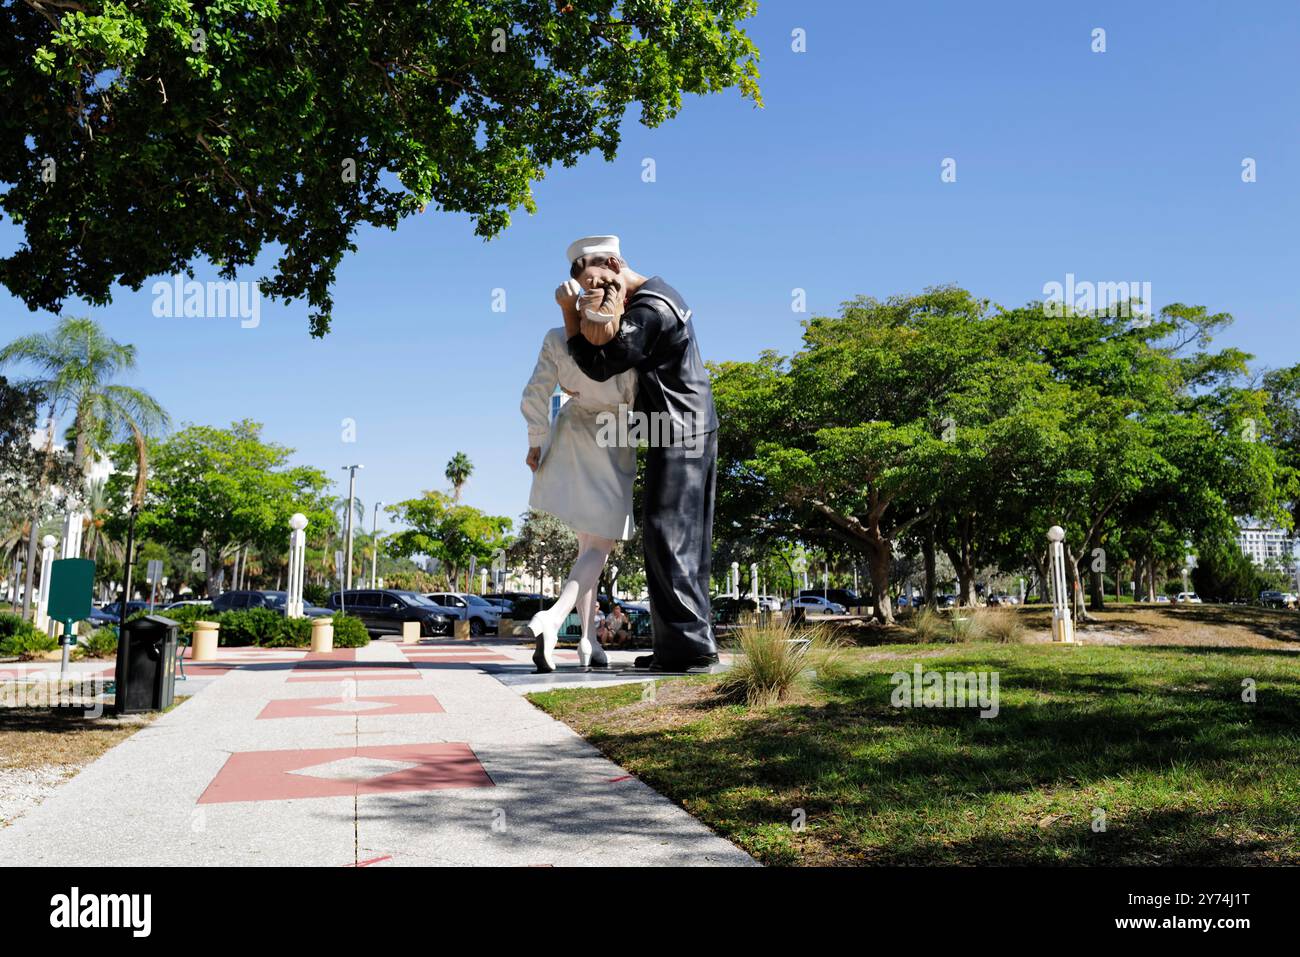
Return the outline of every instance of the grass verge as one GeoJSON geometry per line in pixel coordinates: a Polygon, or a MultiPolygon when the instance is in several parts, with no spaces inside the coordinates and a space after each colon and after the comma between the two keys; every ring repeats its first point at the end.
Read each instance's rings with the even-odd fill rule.
{"type": "Polygon", "coordinates": [[[1300,656],[1247,648],[1101,647],[971,644],[946,646],[883,646],[845,651],[840,675],[799,686],[784,702],[760,709],[726,702],[714,677],[661,681],[654,701],[642,701],[640,686],[552,691],[529,696],[536,704],[577,729],[611,758],[765,863],[791,865],[1190,864],[1300,864],[1300,656]],[[910,672],[918,660],[925,671],[998,673],[1000,703],[996,718],[979,718],[977,708],[902,708],[891,705],[895,672],[910,672]],[[1254,684],[1256,702],[1242,701],[1244,681],[1254,684]]]}

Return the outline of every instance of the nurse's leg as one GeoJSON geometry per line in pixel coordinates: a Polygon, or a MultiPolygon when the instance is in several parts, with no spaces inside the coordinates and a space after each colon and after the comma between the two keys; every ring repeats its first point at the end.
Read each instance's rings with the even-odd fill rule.
{"type": "Polygon", "coordinates": [[[600,573],[614,546],[614,541],[580,532],[579,542],[583,554],[591,554],[592,560],[591,565],[583,571],[592,571],[590,577],[582,580],[577,606],[582,625],[582,635],[578,648],[579,664],[583,667],[591,666],[606,667],[608,659],[595,634],[593,619],[597,604],[596,594],[600,573]],[[599,556],[599,565],[594,561],[599,556]]]}
{"type": "Polygon", "coordinates": [[[529,628],[538,642],[533,659],[540,672],[554,671],[553,651],[558,638],[558,631],[569,614],[575,607],[584,588],[593,590],[612,546],[613,541],[584,533],[577,533],[579,554],[552,607],[540,612],[530,621],[529,628]]]}

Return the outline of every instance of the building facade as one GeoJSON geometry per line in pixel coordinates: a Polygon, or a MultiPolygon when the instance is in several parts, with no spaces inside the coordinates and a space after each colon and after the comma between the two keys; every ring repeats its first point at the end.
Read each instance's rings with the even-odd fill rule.
{"type": "Polygon", "coordinates": [[[1239,519],[1236,540],[1243,553],[1259,566],[1288,566],[1293,562],[1295,551],[1300,540],[1296,535],[1283,529],[1249,518],[1239,519]]]}

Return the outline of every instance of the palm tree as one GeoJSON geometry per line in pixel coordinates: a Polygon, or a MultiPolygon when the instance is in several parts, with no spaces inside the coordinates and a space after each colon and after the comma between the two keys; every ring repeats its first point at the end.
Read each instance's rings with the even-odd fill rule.
{"type": "MultiPolygon", "coordinates": [[[[134,505],[142,498],[147,471],[145,436],[161,431],[170,423],[166,411],[146,391],[113,382],[119,375],[136,369],[136,347],[113,340],[91,318],[61,318],[53,331],[20,337],[0,350],[0,366],[17,361],[33,365],[41,375],[29,382],[41,390],[49,400],[51,421],[71,410],[73,417],[71,433],[74,444],[73,465],[82,475],[96,447],[118,437],[133,439],[137,450],[137,469],[134,505]]],[[[36,520],[29,536],[27,593],[31,592],[31,567],[36,551],[36,520]]],[[[54,431],[51,427],[46,447],[47,459],[52,452],[54,431]]],[[[25,597],[23,613],[28,614],[29,604],[25,597]]]]}
{"type": "Polygon", "coordinates": [[[453,500],[459,502],[461,489],[472,473],[474,468],[469,458],[464,452],[457,451],[446,466],[445,476],[451,483],[453,487],[453,500]]]}
{"type": "Polygon", "coordinates": [[[90,483],[85,503],[87,513],[85,517],[83,537],[86,557],[96,561],[101,551],[109,557],[121,561],[125,559],[124,549],[121,542],[109,536],[106,531],[107,523],[111,516],[105,481],[101,479],[90,483]]]}

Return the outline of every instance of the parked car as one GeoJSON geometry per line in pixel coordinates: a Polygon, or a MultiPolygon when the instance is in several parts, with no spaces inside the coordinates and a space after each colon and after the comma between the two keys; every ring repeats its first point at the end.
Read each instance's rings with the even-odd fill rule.
{"type": "Polygon", "coordinates": [[[758,601],[760,610],[773,612],[781,610],[782,600],[779,596],[765,595],[760,595],[758,601]]]}
{"type": "Polygon", "coordinates": [[[1266,607],[1277,608],[1287,608],[1295,606],[1297,602],[1297,596],[1293,594],[1275,590],[1265,590],[1260,593],[1260,603],[1266,607]]]}
{"type": "Polygon", "coordinates": [[[753,613],[758,607],[754,600],[746,597],[736,598],[730,595],[721,595],[711,599],[711,614],[714,624],[732,624],[738,621],[741,615],[747,613],[753,613]]]}
{"type": "Polygon", "coordinates": [[[799,592],[800,597],[814,596],[839,605],[845,609],[859,607],[871,604],[870,599],[861,596],[849,589],[842,589],[831,588],[827,589],[804,589],[799,592]]]}
{"type": "MultiPolygon", "coordinates": [[[[116,621],[119,619],[121,604],[120,599],[116,601],[102,605],[100,610],[110,616],[112,621],[116,621]]],[[[132,600],[127,602],[127,618],[141,610],[147,610],[149,606],[147,601],[132,600]]]]}
{"type": "Polygon", "coordinates": [[[497,607],[501,611],[502,617],[512,616],[514,609],[514,602],[508,598],[484,596],[485,600],[497,607]]]}
{"type": "Polygon", "coordinates": [[[497,631],[502,614],[501,610],[480,595],[469,593],[427,593],[425,597],[436,604],[440,605],[456,618],[469,621],[471,635],[478,636],[497,631]]]}
{"type": "Polygon", "coordinates": [[[958,600],[956,595],[940,595],[936,597],[935,603],[937,608],[949,608],[956,607],[958,600]]]}
{"type": "Polygon", "coordinates": [[[1201,598],[1195,592],[1179,592],[1174,600],[1175,603],[1184,604],[1199,604],[1203,603],[1201,598]]]}
{"type": "Polygon", "coordinates": [[[819,594],[802,594],[791,601],[786,601],[782,607],[787,611],[792,611],[797,608],[802,608],[805,614],[816,613],[827,615],[842,615],[846,613],[845,607],[838,603],[824,598],[819,594]]]}
{"type": "Polygon", "coordinates": [[[990,595],[986,603],[990,606],[1011,606],[1018,605],[1019,601],[1018,597],[1007,594],[990,595]]]}
{"type": "Polygon", "coordinates": [[[162,607],[162,610],[171,610],[191,606],[204,606],[212,604],[208,599],[201,600],[184,600],[174,601],[162,607]]]}
{"type": "Polygon", "coordinates": [[[1158,595],[1155,600],[1158,603],[1169,603],[1171,598],[1167,595],[1158,595]]]}
{"type": "Polygon", "coordinates": [[[452,622],[455,616],[450,611],[416,592],[396,589],[356,589],[331,594],[329,601],[329,609],[340,610],[361,620],[370,634],[400,634],[404,623],[414,621],[420,623],[420,634],[424,637],[446,636],[452,633],[452,622]]]}
{"type": "Polygon", "coordinates": [[[93,629],[106,625],[117,625],[119,622],[119,616],[101,608],[92,608],[91,612],[87,620],[93,629]]]}
{"type": "Polygon", "coordinates": [[[510,616],[515,620],[525,621],[554,602],[554,599],[549,599],[538,593],[511,592],[489,593],[482,596],[485,600],[492,601],[498,599],[508,600],[511,604],[510,616]]]}
{"type": "MultiPolygon", "coordinates": [[[[266,590],[234,590],[221,593],[211,601],[211,611],[215,614],[231,611],[265,608],[284,615],[287,611],[288,593],[284,591],[266,590]]],[[[333,614],[332,610],[304,603],[303,611],[306,618],[327,617],[333,614]]]]}

